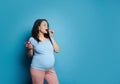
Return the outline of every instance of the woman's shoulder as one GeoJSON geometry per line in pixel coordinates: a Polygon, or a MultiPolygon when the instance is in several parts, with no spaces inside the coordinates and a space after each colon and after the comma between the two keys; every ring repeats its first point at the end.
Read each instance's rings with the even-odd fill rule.
{"type": "Polygon", "coordinates": [[[32,36],[28,39],[31,40],[35,40],[32,36]]]}
{"type": "Polygon", "coordinates": [[[37,43],[36,42],[36,40],[31,36],[29,39],[29,41],[33,44],[37,43]]]}

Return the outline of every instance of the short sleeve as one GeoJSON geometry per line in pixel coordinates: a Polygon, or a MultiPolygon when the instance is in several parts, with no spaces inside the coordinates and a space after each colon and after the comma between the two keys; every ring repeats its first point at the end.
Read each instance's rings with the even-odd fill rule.
{"type": "Polygon", "coordinates": [[[36,43],[36,40],[32,37],[30,37],[29,40],[32,44],[33,45],[37,44],[36,43]]]}

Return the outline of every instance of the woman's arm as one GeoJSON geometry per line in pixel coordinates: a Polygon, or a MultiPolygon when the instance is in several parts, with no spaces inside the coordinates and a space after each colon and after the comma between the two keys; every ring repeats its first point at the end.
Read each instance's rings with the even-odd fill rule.
{"type": "Polygon", "coordinates": [[[58,45],[54,39],[53,37],[50,37],[54,50],[56,53],[60,52],[60,49],[58,45]]]}
{"type": "Polygon", "coordinates": [[[53,37],[54,33],[52,30],[49,30],[50,37],[54,50],[56,53],[60,52],[60,49],[58,45],[54,39],[53,37]]]}
{"type": "Polygon", "coordinates": [[[32,57],[34,53],[34,49],[32,48],[29,49],[28,47],[28,50],[27,55],[30,57],[32,57]]]}
{"type": "Polygon", "coordinates": [[[26,41],[26,46],[28,50],[27,54],[30,58],[31,57],[34,55],[34,51],[33,46],[30,41],[29,43],[27,42],[26,41]]]}

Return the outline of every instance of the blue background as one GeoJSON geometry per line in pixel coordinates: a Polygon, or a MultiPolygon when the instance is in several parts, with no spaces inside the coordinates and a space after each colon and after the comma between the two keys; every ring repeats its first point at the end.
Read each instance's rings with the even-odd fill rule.
{"type": "Polygon", "coordinates": [[[61,84],[120,84],[120,1],[118,0],[63,0],[59,1],[55,0],[1,0],[0,3],[0,53],[1,51],[0,58],[0,84],[31,84],[31,80],[29,70],[29,66],[31,59],[26,57],[26,49],[23,43],[28,40],[34,21],[39,18],[46,18],[50,25],[50,29],[53,29],[55,32],[55,39],[60,46],[61,52],[57,54],[55,53],[56,62],[55,67],[60,83],[61,84]]]}

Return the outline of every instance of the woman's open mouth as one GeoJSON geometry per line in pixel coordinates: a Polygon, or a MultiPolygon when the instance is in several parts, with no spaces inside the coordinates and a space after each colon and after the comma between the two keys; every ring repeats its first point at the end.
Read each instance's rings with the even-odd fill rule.
{"type": "Polygon", "coordinates": [[[50,32],[48,31],[50,30],[46,29],[47,32],[50,32]]]}

